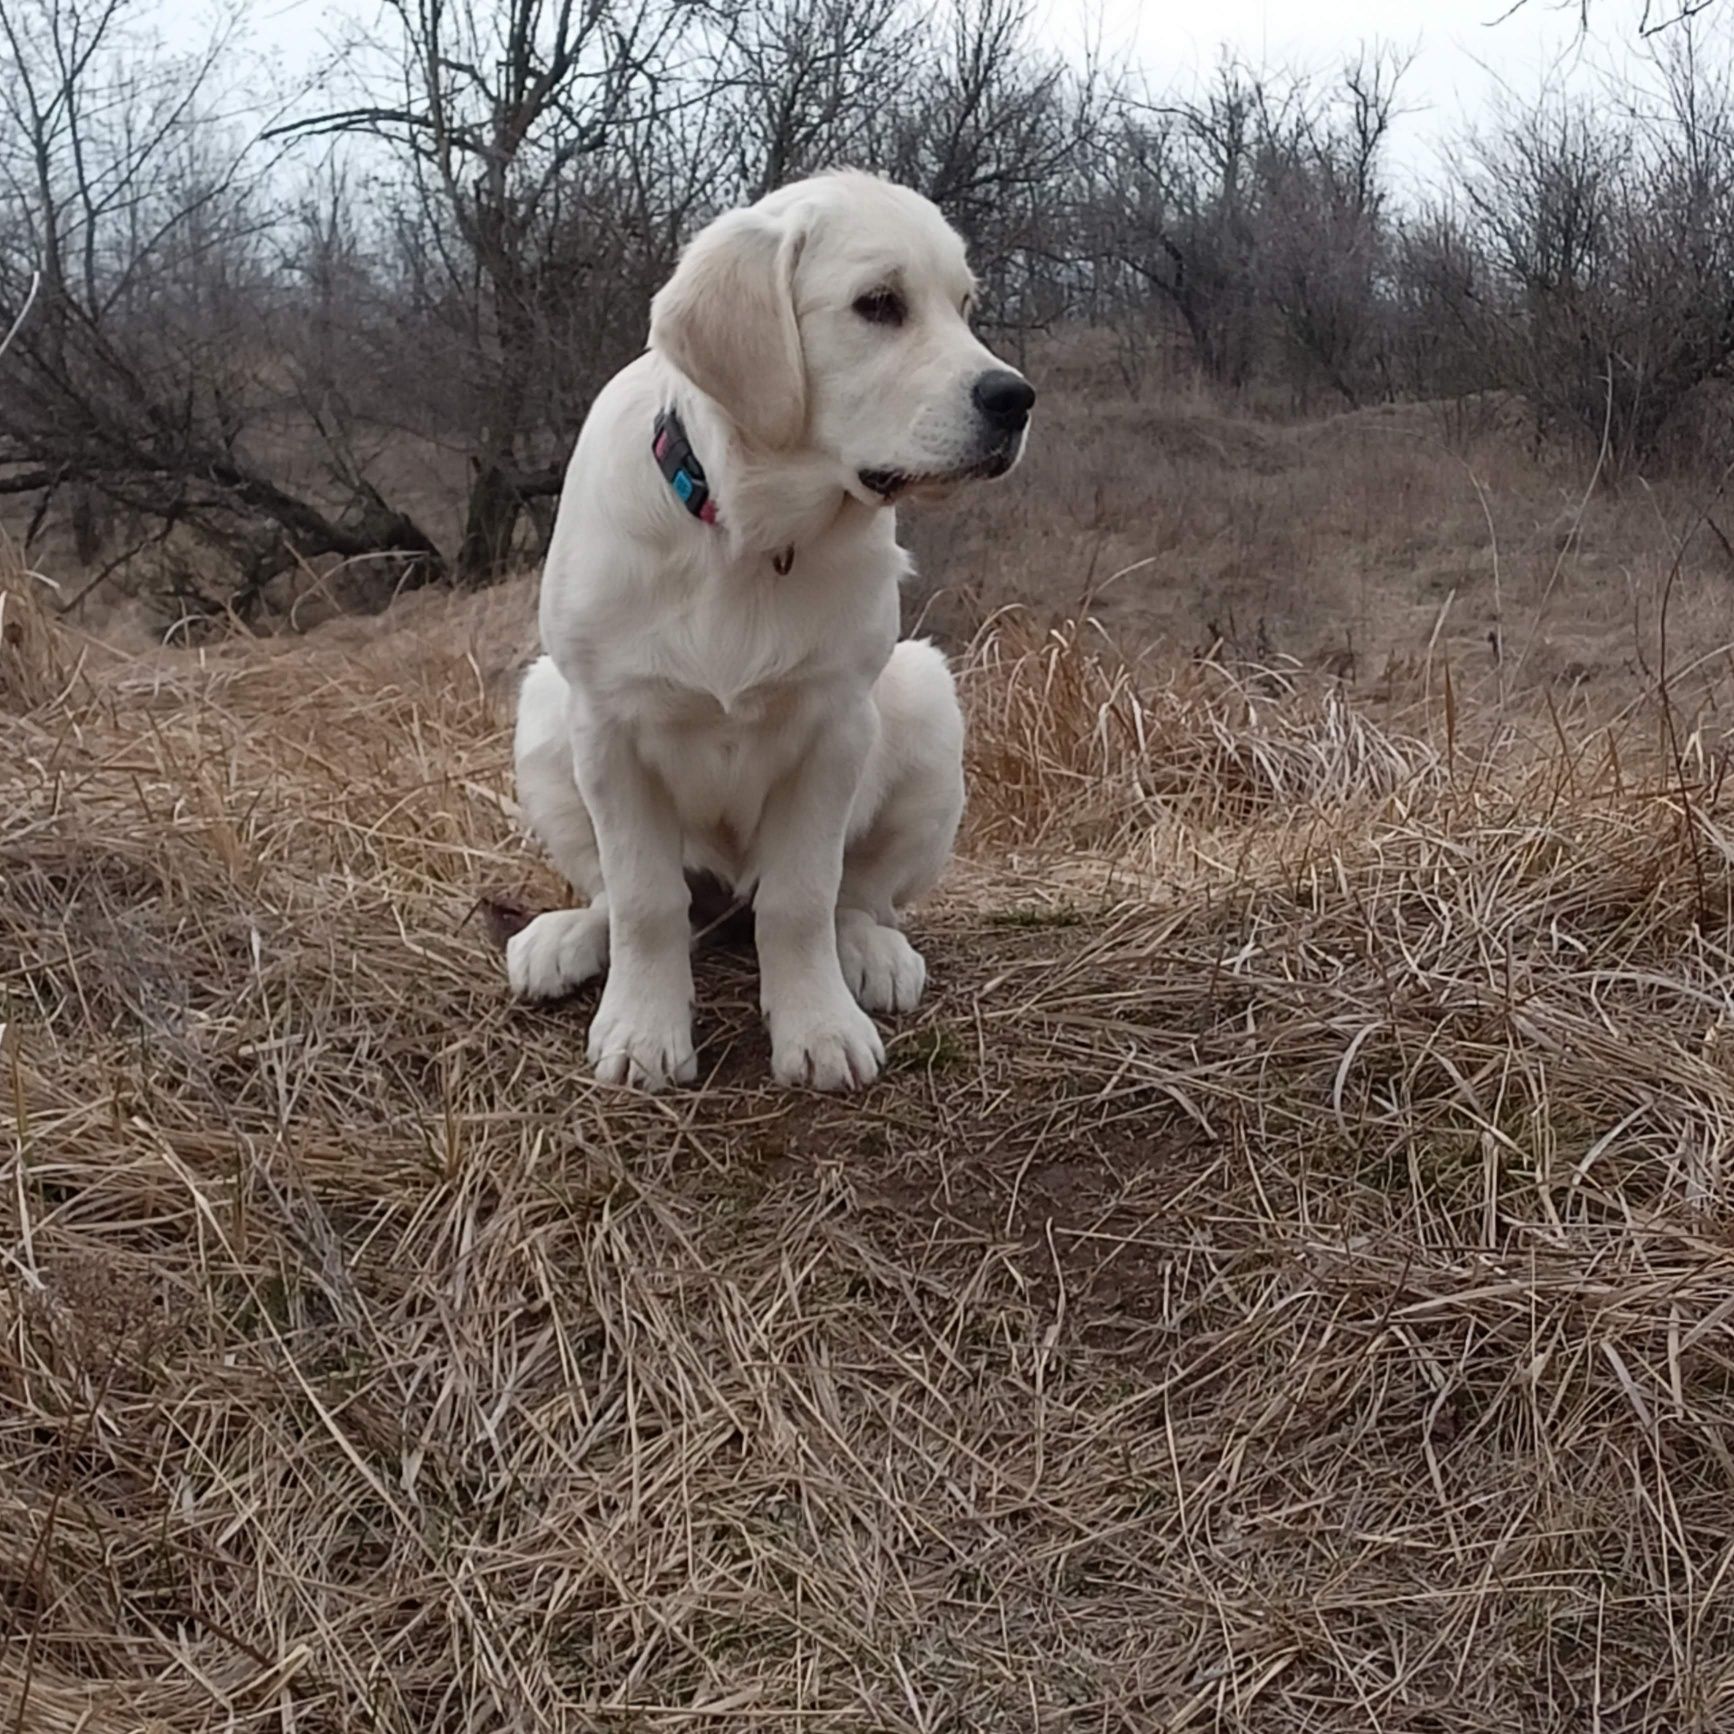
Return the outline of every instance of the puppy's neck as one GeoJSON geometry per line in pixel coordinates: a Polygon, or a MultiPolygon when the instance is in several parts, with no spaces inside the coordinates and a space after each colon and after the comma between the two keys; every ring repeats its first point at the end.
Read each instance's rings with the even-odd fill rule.
{"type": "Polygon", "coordinates": [[[739,428],[702,394],[692,390],[675,392],[675,402],[716,504],[718,527],[736,558],[758,554],[780,559],[791,549],[797,562],[802,549],[831,532],[849,515],[871,516],[878,508],[865,507],[839,486],[834,464],[811,452],[770,452],[755,448],[739,428]]]}

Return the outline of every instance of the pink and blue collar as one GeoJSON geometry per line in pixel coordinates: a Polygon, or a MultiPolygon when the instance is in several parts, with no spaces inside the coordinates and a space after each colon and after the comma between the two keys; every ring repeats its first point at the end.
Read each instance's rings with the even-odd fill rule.
{"type": "MultiPolygon", "coordinates": [[[[691,515],[712,526],[718,525],[717,507],[710,491],[703,467],[693,450],[680,417],[671,406],[657,414],[652,449],[660,470],[672,489],[691,515]]],[[[790,546],[770,556],[772,567],[779,576],[786,576],[793,564],[795,550],[790,546]]]]}
{"type": "Polygon", "coordinates": [[[680,417],[672,407],[666,407],[657,415],[652,450],[663,476],[689,512],[707,524],[717,524],[717,508],[710,492],[704,470],[693,450],[680,417]]]}

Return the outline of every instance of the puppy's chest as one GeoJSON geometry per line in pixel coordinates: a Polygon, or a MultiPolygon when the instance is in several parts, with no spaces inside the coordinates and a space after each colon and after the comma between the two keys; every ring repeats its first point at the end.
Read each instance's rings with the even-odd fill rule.
{"type": "Polygon", "coordinates": [[[760,686],[739,697],[728,709],[712,696],[674,691],[642,718],[637,731],[639,750],[672,798],[689,850],[699,849],[692,862],[734,878],[748,864],[769,792],[793,772],[812,743],[819,716],[811,693],[799,688],[760,686]]]}
{"type": "Polygon", "coordinates": [[[673,797],[689,842],[709,849],[702,862],[733,877],[748,863],[768,792],[796,768],[826,716],[858,681],[849,653],[850,637],[832,626],[828,636],[815,630],[799,609],[785,605],[781,609],[710,605],[692,608],[668,623],[653,643],[643,643],[641,676],[632,700],[640,749],[673,797]]]}
{"type": "Polygon", "coordinates": [[[842,651],[847,635],[797,607],[778,608],[751,596],[706,600],[657,620],[621,650],[612,675],[630,682],[643,718],[677,729],[694,728],[740,734],[782,726],[807,695],[835,685],[848,663],[842,651]]]}
{"type": "Polygon", "coordinates": [[[687,815],[739,805],[754,808],[767,785],[787,773],[839,683],[839,665],[819,647],[789,631],[765,630],[767,622],[710,609],[694,611],[635,648],[628,709],[642,752],[659,770],[687,815]]]}

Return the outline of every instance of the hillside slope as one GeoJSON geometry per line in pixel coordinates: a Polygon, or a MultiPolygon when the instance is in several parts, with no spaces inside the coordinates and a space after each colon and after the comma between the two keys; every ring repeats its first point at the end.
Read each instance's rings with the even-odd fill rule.
{"type": "Polygon", "coordinates": [[[697,1729],[1707,1730],[1734,1722],[1733,1058],[1728,921],[1734,808],[1697,743],[1652,764],[1631,737],[1470,757],[1465,718],[1434,740],[1371,719],[1331,689],[1125,668],[1083,628],[1042,637],[1006,618],[972,652],[973,811],[965,858],[919,927],[935,991],[892,1035],[890,1075],[852,1102],[768,1091],[749,956],[708,952],[698,968],[704,1089],[653,1100],[594,1087],[580,1063],[588,1001],[536,1012],[507,1003],[480,902],[559,896],[509,812],[507,674],[525,641],[524,595],[438,601],[298,641],[132,657],[59,634],[9,592],[0,637],[0,1718],[27,1731],[697,1729]]]}

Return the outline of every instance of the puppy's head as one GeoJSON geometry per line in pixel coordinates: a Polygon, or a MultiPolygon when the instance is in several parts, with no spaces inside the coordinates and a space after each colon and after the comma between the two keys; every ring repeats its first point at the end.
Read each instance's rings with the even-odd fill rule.
{"type": "Polygon", "coordinates": [[[651,345],[720,406],[752,444],[768,452],[809,451],[835,464],[839,486],[870,504],[1006,473],[1020,458],[1035,392],[1026,381],[985,349],[969,327],[973,282],[962,242],[931,203],[912,191],[864,174],[838,172],[795,184],[715,221],[694,240],[652,308],[651,345]]]}

